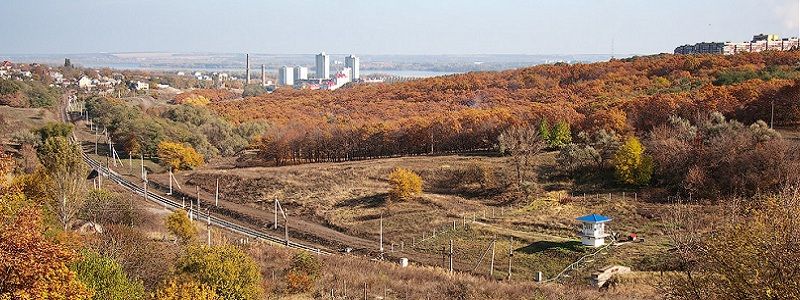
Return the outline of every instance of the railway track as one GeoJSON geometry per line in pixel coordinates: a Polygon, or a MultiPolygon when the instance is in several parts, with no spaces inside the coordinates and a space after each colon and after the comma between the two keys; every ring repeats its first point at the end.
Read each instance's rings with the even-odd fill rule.
{"type": "MultiPolygon", "coordinates": [[[[99,162],[93,159],[87,155],[83,148],[81,153],[84,160],[89,166],[98,172],[99,176],[103,176],[133,193],[138,195],[171,211],[179,209],[184,209],[196,216],[198,221],[207,220],[210,224],[247,237],[266,241],[285,246],[290,248],[302,250],[324,255],[334,254],[327,250],[296,242],[277,237],[249,227],[238,224],[224,218],[215,216],[208,211],[204,211],[194,208],[186,209],[181,202],[149,191],[145,192],[144,187],[141,187],[127,180],[122,176],[111,169],[104,166],[99,162]]],[[[62,118],[64,122],[70,123],[68,108],[66,105],[62,111],[62,118]]],[[[77,142],[74,132],[71,138],[73,142],[77,142]]],[[[71,99],[67,99],[68,104],[71,99]]]]}

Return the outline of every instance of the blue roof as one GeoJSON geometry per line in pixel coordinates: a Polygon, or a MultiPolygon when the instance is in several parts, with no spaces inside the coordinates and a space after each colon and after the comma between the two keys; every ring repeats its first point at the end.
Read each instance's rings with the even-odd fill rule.
{"type": "Polygon", "coordinates": [[[595,214],[591,214],[589,215],[588,215],[576,218],[576,220],[583,221],[581,222],[595,223],[599,223],[611,221],[612,219],[608,217],[601,215],[595,214]]]}

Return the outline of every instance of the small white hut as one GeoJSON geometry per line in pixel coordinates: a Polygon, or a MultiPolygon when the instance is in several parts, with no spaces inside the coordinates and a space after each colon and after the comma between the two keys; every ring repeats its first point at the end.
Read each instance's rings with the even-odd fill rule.
{"type": "Polygon", "coordinates": [[[583,245],[594,247],[599,247],[605,244],[605,237],[610,236],[605,231],[605,224],[613,219],[608,217],[596,214],[591,214],[577,218],[575,219],[582,222],[582,229],[579,233],[581,237],[581,241],[583,245]]]}

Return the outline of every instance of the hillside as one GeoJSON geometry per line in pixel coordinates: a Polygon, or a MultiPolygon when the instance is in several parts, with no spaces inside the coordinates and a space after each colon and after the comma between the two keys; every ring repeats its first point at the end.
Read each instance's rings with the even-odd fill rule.
{"type": "Polygon", "coordinates": [[[770,100],[775,100],[775,125],[792,125],[800,123],[800,106],[797,102],[800,52],[775,52],[720,56],[702,55],[696,56],[657,55],[590,64],[553,64],[500,72],[478,72],[383,85],[359,85],[331,92],[279,90],[274,93],[242,99],[217,101],[210,104],[212,109],[234,122],[261,120],[271,125],[264,138],[265,153],[277,160],[338,160],[402,154],[454,151],[494,148],[499,131],[516,124],[533,124],[544,118],[553,123],[566,120],[577,132],[604,129],[623,134],[646,130],[663,123],[673,114],[692,120],[696,115],[716,111],[745,123],[770,119],[770,100]]]}

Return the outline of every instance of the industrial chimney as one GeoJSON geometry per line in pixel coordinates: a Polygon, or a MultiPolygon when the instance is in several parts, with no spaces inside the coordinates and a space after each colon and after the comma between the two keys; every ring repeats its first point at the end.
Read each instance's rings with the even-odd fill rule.
{"type": "Polygon", "coordinates": [[[250,65],[249,54],[250,53],[246,54],[246,80],[245,84],[248,85],[250,84],[250,65]]]}
{"type": "Polygon", "coordinates": [[[266,73],[265,66],[263,63],[261,66],[261,84],[262,86],[266,86],[266,73]]]}

